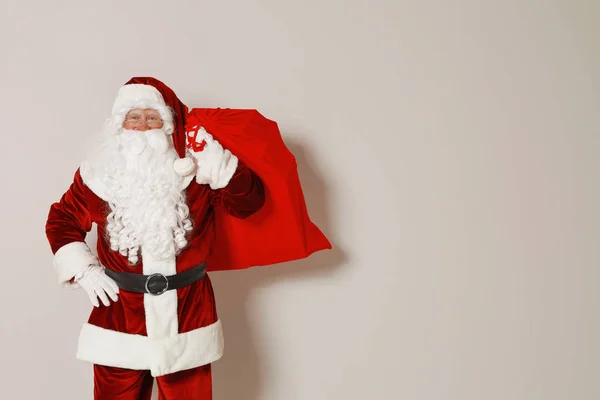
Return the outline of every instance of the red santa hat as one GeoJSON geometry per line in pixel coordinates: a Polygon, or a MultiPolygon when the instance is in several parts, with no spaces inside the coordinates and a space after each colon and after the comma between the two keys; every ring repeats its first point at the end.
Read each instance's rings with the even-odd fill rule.
{"type": "Polygon", "coordinates": [[[121,87],[112,109],[112,116],[116,124],[121,126],[127,113],[133,108],[149,108],[156,109],[160,114],[164,122],[163,130],[171,136],[174,147],[180,158],[174,162],[174,168],[176,173],[182,176],[190,175],[196,165],[193,160],[186,156],[185,120],[189,109],[181,102],[172,89],[154,77],[132,77],[125,85],[121,87]]]}

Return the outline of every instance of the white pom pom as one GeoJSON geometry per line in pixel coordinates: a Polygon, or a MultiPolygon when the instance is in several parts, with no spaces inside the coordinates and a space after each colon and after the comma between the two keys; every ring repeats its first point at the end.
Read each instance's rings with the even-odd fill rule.
{"type": "Polygon", "coordinates": [[[195,168],[195,163],[193,159],[189,158],[185,157],[187,158],[181,158],[174,161],[173,167],[176,173],[181,176],[187,176],[191,174],[194,170],[195,168]]]}

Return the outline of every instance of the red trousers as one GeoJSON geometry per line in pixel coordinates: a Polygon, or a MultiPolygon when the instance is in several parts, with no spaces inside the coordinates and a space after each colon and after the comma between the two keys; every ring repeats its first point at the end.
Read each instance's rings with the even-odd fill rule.
{"type": "MultiPolygon", "coordinates": [[[[94,365],[94,400],[151,400],[153,378],[148,371],[139,371],[98,365],[94,365]]],[[[156,378],[159,396],[158,400],[212,400],[211,363],[206,365],[162,376],[156,378]]]]}

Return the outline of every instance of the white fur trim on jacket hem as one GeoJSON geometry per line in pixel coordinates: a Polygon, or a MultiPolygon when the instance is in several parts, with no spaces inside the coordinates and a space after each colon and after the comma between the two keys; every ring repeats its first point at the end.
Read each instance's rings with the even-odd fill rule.
{"type": "Polygon", "coordinates": [[[67,244],[58,249],[55,254],[53,260],[53,264],[58,276],[58,283],[65,287],[69,287],[74,289],[79,287],[78,283],[68,282],[78,274],[86,270],[89,265],[94,264],[100,265],[96,257],[91,251],[87,243],[76,241],[67,244]]]}
{"type": "Polygon", "coordinates": [[[86,323],[80,333],[76,359],[101,365],[140,370],[150,370],[152,377],[160,376],[212,363],[222,357],[224,345],[221,322],[219,320],[211,325],[162,339],[151,339],[146,336],[123,333],[106,329],[86,323]]]}

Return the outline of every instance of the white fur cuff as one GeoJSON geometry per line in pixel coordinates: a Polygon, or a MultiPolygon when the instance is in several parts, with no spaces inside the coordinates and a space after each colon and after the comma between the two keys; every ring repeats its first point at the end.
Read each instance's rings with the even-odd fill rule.
{"type": "Polygon", "coordinates": [[[58,276],[58,281],[62,286],[74,288],[79,288],[78,283],[68,282],[78,274],[86,270],[89,265],[99,263],[95,255],[93,255],[88,245],[84,242],[75,241],[61,247],[54,255],[53,264],[58,276]]]}

